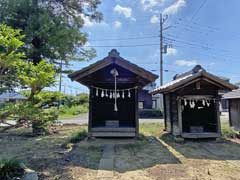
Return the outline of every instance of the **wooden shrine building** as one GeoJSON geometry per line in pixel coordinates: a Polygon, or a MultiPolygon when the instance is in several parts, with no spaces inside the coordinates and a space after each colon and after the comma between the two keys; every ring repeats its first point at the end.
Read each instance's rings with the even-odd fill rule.
{"type": "Polygon", "coordinates": [[[240,89],[239,89],[226,93],[223,95],[223,99],[228,100],[229,108],[228,107],[229,115],[229,120],[230,126],[234,128],[235,130],[240,131],[240,89]]]}
{"type": "Polygon", "coordinates": [[[107,57],[87,67],[73,73],[69,75],[72,81],[76,81],[88,87],[90,91],[89,110],[89,117],[88,130],[89,136],[100,137],[133,137],[138,136],[139,131],[138,112],[138,91],[148,84],[156,80],[158,76],[136,65],[131,63],[120,56],[118,51],[113,48],[107,57]]]}
{"type": "Polygon", "coordinates": [[[175,75],[172,81],[152,91],[153,94],[162,93],[163,95],[164,106],[165,128],[166,130],[176,136],[181,136],[184,138],[218,138],[221,134],[220,119],[219,108],[219,104],[221,100],[219,93],[220,90],[232,90],[237,88],[236,86],[214,75],[209,73],[199,65],[197,65],[191,70],[185,73],[179,75],[175,75]]]}

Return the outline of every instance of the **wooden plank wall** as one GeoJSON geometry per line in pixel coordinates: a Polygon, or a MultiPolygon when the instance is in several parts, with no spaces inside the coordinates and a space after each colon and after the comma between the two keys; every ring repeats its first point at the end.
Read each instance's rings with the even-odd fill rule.
{"type": "Polygon", "coordinates": [[[240,130],[240,99],[233,99],[229,100],[230,107],[228,108],[230,108],[229,111],[230,115],[229,113],[230,117],[230,125],[236,129],[236,130],[240,130]]]}
{"type": "Polygon", "coordinates": [[[179,127],[178,116],[178,108],[177,95],[176,93],[172,93],[171,96],[171,114],[172,118],[171,116],[172,124],[172,131],[173,135],[180,135],[179,127]]]}
{"type": "Polygon", "coordinates": [[[165,114],[166,118],[165,116],[166,124],[167,127],[166,128],[167,132],[171,132],[172,129],[171,124],[171,114],[170,107],[171,109],[170,105],[171,107],[170,98],[170,94],[165,94],[165,112],[166,110],[165,114]]]}
{"type": "Polygon", "coordinates": [[[88,136],[91,137],[91,133],[92,123],[92,103],[93,93],[93,89],[91,88],[89,88],[90,93],[89,94],[89,112],[88,117],[89,115],[88,120],[88,136]]]}
{"type": "Polygon", "coordinates": [[[139,124],[138,109],[138,89],[136,89],[135,92],[135,120],[136,134],[136,135],[134,136],[139,137],[139,124]]]}

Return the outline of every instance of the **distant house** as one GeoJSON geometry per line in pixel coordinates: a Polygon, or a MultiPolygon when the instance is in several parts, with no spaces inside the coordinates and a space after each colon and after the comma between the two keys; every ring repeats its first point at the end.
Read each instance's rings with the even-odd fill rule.
{"type": "Polygon", "coordinates": [[[144,89],[143,89],[139,91],[138,94],[138,106],[139,110],[150,109],[152,109],[153,104],[152,100],[152,96],[149,92],[148,90],[144,89]]]}
{"type": "MultiPolygon", "coordinates": [[[[227,100],[225,99],[221,99],[220,108],[220,112],[228,112],[229,105],[227,100]]],[[[219,95],[223,96],[225,93],[230,92],[227,90],[221,90],[223,91],[219,91],[219,95]]],[[[227,82],[230,82],[230,78],[228,78],[220,76],[220,78],[227,82]]]]}
{"type": "Polygon", "coordinates": [[[238,90],[234,90],[223,95],[223,99],[228,100],[229,108],[229,118],[230,126],[234,128],[236,130],[240,131],[240,89],[236,89],[238,90]]]}
{"type": "Polygon", "coordinates": [[[17,92],[6,92],[1,94],[0,95],[0,104],[2,104],[6,102],[15,102],[17,101],[26,99],[27,98],[23,95],[17,92]]]}
{"type": "Polygon", "coordinates": [[[221,136],[220,119],[219,108],[219,104],[221,100],[221,96],[219,95],[219,91],[229,90],[228,91],[238,88],[236,86],[224,80],[219,77],[208,72],[199,65],[197,65],[191,70],[185,73],[178,75],[176,75],[172,81],[152,91],[153,94],[163,93],[164,105],[165,129],[169,132],[176,136],[181,136],[184,138],[215,138],[221,136]]]}
{"type": "Polygon", "coordinates": [[[154,81],[146,86],[141,90],[138,93],[138,101],[139,117],[142,118],[158,118],[162,117],[162,109],[161,104],[164,104],[160,102],[162,99],[160,94],[153,95],[149,92],[153,90],[156,88],[156,84],[154,81]]]}
{"type": "Polygon", "coordinates": [[[161,108],[160,98],[159,95],[153,95],[149,92],[155,89],[156,88],[156,84],[157,83],[153,82],[151,83],[146,86],[140,91],[139,92],[139,110],[144,109],[156,109],[160,110],[161,108]]]}

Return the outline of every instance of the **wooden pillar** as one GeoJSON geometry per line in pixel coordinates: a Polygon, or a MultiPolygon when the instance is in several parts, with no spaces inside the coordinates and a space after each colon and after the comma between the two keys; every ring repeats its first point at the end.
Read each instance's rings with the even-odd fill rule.
{"type": "Polygon", "coordinates": [[[178,106],[178,120],[179,132],[181,136],[182,134],[182,109],[181,100],[180,97],[177,101],[178,105],[177,108],[178,106]]]}
{"type": "Polygon", "coordinates": [[[218,132],[221,136],[221,124],[220,117],[219,106],[220,100],[218,97],[217,100],[215,102],[215,107],[216,111],[215,109],[216,113],[216,117],[217,115],[216,119],[217,117],[217,134],[218,132]]]}
{"type": "Polygon", "coordinates": [[[165,94],[163,94],[163,110],[162,108],[163,112],[164,124],[164,131],[167,131],[167,121],[166,117],[167,119],[166,110],[166,101],[165,94]]]}
{"type": "Polygon", "coordinates": [[[91,137],[91,133],[92,123],[92,104],[93,92],[93,88],[89,87],[89,92],[90,90],[89,95],[89,113],[88,117],[89,115],[88,120],[88,137],[91,137]]]}
{"type": "Polygon", "coordinates": [[[171,132],[172,135],[173,133],[173,119],[172,106],[172,95],[170,92],[169,97],[169,106],[170,118],[171,132]]]}
{"type": "Polygon", "coordinates": [[[139,124],[138,109],[138,89],[137,88],[133,91],[135,91],[135,118],[136,132],[136,137],[139,137],[139,124]]]}
{"type": "Polygon", "coordinates": [[[231,99],[226,100],[228,101],[228,110],[229,122],[229,126],[232,127],[233,126],[232,121],[232,110],[231,112],[232,105],[232,101],[234,100],[231,99]]]}

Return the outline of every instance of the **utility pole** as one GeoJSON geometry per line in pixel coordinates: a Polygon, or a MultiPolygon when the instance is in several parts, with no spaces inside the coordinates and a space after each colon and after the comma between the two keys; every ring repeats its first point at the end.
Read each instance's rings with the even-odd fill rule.
{"type": "Polygon", "coordinates": [[[160,86],[164,85],[163,84],[163,23],[162,14],[160,14],[160,86]]]}
{"type": "Polygon", "coordinates": [[[160,86],[164,85],[163,84],[163,54],[167,52],[164,50],[163,41],[163,32],[164,30],[169,28],[170,26],[167,27],[163,29],[163,25],[164,23],[168,18],[167,14],[164,18],[160,12],[160,86]]]}
{"type": "Polygon", "coordinates": [[[60,71],[59,84],[59,91],[61,94],[62,84],[62,63],[63,63],[61,58],[60,67],[60,71]]]}
{"type": "MultiPolygon", "coordinates": [[[[59,91],[61,94],[62,88],[62,72],[63,62],[61,58],[60,65],[60,71],[59,84],[59,91]]],[[[58,106],[58,111],[60,109],[61,101],[61,99],[59,99],[58,106]]]]}
{"type": "MultiPolygon", "coordinates": [[[[167,48],[166,44],[164,47],[163,42],[163,31],[171,27],[169,26],[165,28],[163,28],[164,21],[165,22],[168,18],[168,17],[166,14],[163,18],[162,14],[160,14],[160,42],[160,86],[164,85],[163,84],[163,54],[166,53],[167,53],[167,48]]],[[[159,96],[160,109],[163,111],[165,111],[164,109],[163,100],[163,96],[162,94],[160,95],[159,96]]],[[[166,129],[166,117],[164,117],[165,131],[166,129]]],[[[163,114],[165,114],[164,112],[163,114]]]]}

